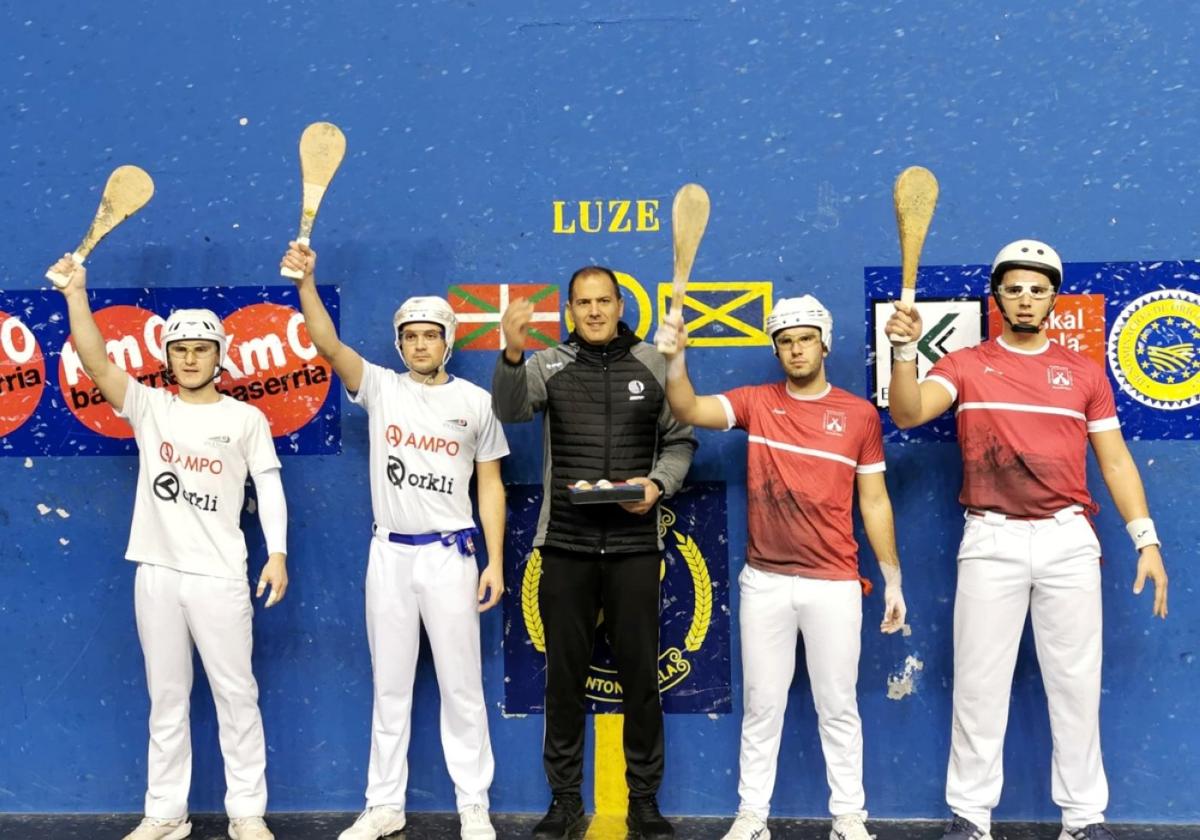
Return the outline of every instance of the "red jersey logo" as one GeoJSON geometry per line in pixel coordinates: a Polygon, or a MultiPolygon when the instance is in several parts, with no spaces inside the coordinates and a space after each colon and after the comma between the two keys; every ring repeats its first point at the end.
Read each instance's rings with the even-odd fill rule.
{"type": "Polygon", "coordinates": [[[1052,388],[1062,390],[1068,390],[1072,388],[1072,376],[1071,369],[1064,366],[1052,365],[1047,368],[1048,381],[1052,388]]]}
{"type": "Polygon", "coordinates": [[[847,416],[845,412],[841,411],[826,410],[824,414],[823,425],[824,431],[828,434],[842,436],[845,432],[847,424],[847,416]]]}

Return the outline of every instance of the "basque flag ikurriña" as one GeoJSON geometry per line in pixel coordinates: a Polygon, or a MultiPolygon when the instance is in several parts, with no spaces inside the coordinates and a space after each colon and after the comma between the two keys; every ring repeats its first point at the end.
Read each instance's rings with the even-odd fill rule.
{"type": "Polygon", "coordinates": [[[459,325],[455,346],[456,350],[503,350],[506,344],[499,324],[503,313],[511,301],[521,298],[529,299],[535,306],[528,332],[526,350],[539,350],[556,345],[560,342],[562,314],[559,307],[559,288],[553,285],[535,284],[460,284],[448,287],[448,299],[455,312],[459,325]]]}

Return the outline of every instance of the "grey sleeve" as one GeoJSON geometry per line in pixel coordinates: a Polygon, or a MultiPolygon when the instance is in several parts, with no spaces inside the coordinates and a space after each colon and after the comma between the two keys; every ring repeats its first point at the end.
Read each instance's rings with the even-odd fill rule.
{"type": "Polygon", "coordinates": [[[666,498],[673,495],[681,488],[691,464],[697,444],[692,427],[679,422],[672,413],[669,405],[665,399],[658,418],[659,444],[658,456],[648,478],[660,480],[663,484],[666,498]]]}
{"type": "Polygon", "coordinates": [[[518,365],[513,365],[506,361],[503,352],[498,355],[492,382],[492,405],[498,419],[505,423],[524,422],[533,419],[534,414],[544,409],[546,402],[546,379],[545,358],[542,351],[531,356],[518,365]]]}
{"type": "MultiPolygon", "coordinates": [[[[679,422],[674,416],[667,401],[664,397],[658,416],[658,451],[656,461],[648,477],[662,482],[666,497],[672,496],[681,488],[691,464],[697,444],[692,426],[679,422]]],[[[652,373],[666,394],[666,361],[652,346],[643,342],[635,345],[634,352],[652,373]]]]}

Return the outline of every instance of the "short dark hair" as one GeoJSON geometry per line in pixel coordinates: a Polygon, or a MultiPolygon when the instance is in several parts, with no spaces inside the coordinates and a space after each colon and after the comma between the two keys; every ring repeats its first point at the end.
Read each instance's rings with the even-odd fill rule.
{"type": "Polygon", "coordinates": [[[612,269],[604,266],[596,265],[589,265],[581,268],[574,272],[570,279],[568,287],[568,302],[572,301],[574,289],[577,279],[590,274],[602,274],[608,277],[613,285],[614,291],[617,299],[621,299],[621,291],[618,279],[612,269]]]}

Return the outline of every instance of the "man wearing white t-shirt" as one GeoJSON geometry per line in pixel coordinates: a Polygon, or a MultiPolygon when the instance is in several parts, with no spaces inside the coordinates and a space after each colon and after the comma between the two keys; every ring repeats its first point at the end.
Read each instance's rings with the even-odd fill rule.
{"type": "Polygon", "coordinates": [[[403,374],[367,362],[341,341],[315,287],[315,251],[293,241],[280,265],[303,274],[297,284],[302,311],[313,343],[341,378],[353,402],[367,409],[370,447],[370,483],[374,524],[366,580],[367,630],[373,665],[375,697],[365,810],[338,840],[375,840],[404,829],[413,682],[418,656],[420,627],[423,622],[434,658],[441,700],[441,736],[447,768],[454,783],[463,840],[494,840],[487,799],[494,769],[482,683],[479,614],[497,604],[503,592],[502,568],[505,497],[499,462],[510,451],[487,392],[444,371],[453,347],[456,319],[447,301],[437,297],[411,297],[393,316],[394,342],[409,372],[403,374]],[[476,477],[479,511],[489,562],[481,574],[477,568],[469,484],[476,477]]]}
{"type": "Polygon", "coordinates": [[[851,510],[856,495],[864,527],[885,579],[883,633],[895,633],[903,627],[906,613],[891,505],[884,479],[885,466],[879,413],[869,402],[827,382],[824,362],[832,347],[833,316],[816,298],[808,295],[778,300],[765,325],[786,378],[779,382],[741,387],[713,396],[696,396],[685,362],[686,330],[682,316],[669,317],[660,331],[677,352],[668,354],[667,397],[679,422],[723,431],[738,427],[749,432],[746,476],[748,533],[746,564],[739,577],[740,595],[739,619],[744,680],[744,714],[741,739],[738,816],[723,840],[769,840],[768,818],[798,635],[802,638],[830,791],[829,807],[833,820],[829,840],[869,840],[863,781],[863,740],[856,693],[861,643],[862,587],[851,510]]]}
{"type": "Polygon", "coordinates": [[[917,308],[899,304],[885,327],[894,347],[889,410],[898,427],[909,428],[928,422],[954,406],[963,463],[962,502],[967,518],[959,550],[954,622],[953,722],[946,797],[954,816],[942,840],[990,840],[991,811],[999,802],[1003,782],[1002,755],[1012,678],[1026,615],[1031,613],[1037,652],[1048,701],[1053,742],[1052,797],[1062,810],[1061,840],[1111,840],[1103,819],[1109,793],[1101,757],[1099,723],[1102,629],[1100,546],[1089,519],[1098,509],[1086,486],[1086,447],[1089,442],[1114,502],[1139,553],[1134,593],[1140,593],[1148,576],[1155,584],[1154,615],[1166,618],[1167,578],[1139,473],[1121,434],[1111,387],[1103,369],[1082,355],[1049,340],[1044,330],[1064,277],[1061,258],[1048,244],[1019,239],[1002,248],[992,264],[990,292],[1005,321],[1001,337],[943,356],[920,384],[916,375],[916,343],[923,329],[917,308]]]}
{"type": "Polygon", "coordinates": [[[143,385],[111,361],[93,317],[85,289],[86,273],[68,254],[51,269],[70,279],[64,289],[74,346],[86,372],[115,411],[132,425],[139,452],[137,492],[126,559],[136,562],[135,609],[151,703],[145,818],[125,840],[179,840],[191,834],[187,813],[192,761],[189,728],[193,644],[198,650],[214,696],[227,788],[225,803],[232,840],[270,840],[273,836],[263,820],[267,804],[265,744],[256,683],[251,668],[253,612],[247,582],[247,549],[239,524],[247,474],[254,479],[269,558],[258,581],[258,597],[271,587],[268,608],[281,599],[286,589],[286,509],[278,461],[266,417],[258,409],[219,393],[215,386],[227,347],[222,322],[210,310],[177,310],[162,329],[162,352],[179,394],[143,385]]]}

